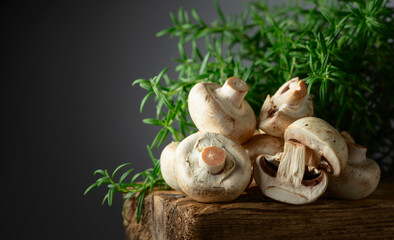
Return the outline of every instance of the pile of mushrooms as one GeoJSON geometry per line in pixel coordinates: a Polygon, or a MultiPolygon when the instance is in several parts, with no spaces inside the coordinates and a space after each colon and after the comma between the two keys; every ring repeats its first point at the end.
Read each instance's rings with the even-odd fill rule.
{"type": "Polygon", "coordinates": [[[172,142],[164,148],[160,157],[162,176],[168,185],[199,202],[221,202],[234,200],[245,190],[254,179],[264,195],[278,201],[291,204],[306,204],[314,201],[326,193],[342,199],[361,199],[372,193],[376,188],[380,179],[380,168],[376,162],[366,157],[366,148],[355,143],[354,139],[346,132],[340,133],[324,120],[314,117],[312,97],[308,93],[306,84],[298,78],[291,79],[281,86],[273,96],[268,95],[262,106],[258,119],[245,98],[249,88],[246,82],[236,77],[230,77],[223,86],[215,83],[198,83],[190,91],[188,101],[190,116],[199,131],[180,142],[172,142]]]}
{"type": "Polygon", "coordinates": [[[252,137],[256,127],[256,119],[253,110],[244,98],[248,90],[248,85],[241,79],[234,77],[228,79],[223,86],[213,83],[199,83],[192,88],[189,94],[188,103],[190,115],[199,131],[189,136],[179,143],[173,142],[166,146],[162,152],[160,160],[162,175],[168,185],[199,202],[222,202],[235,200],[247,187],[252,180],[252,164],[246,151],[241,144],[248,140],[252,137]]]}

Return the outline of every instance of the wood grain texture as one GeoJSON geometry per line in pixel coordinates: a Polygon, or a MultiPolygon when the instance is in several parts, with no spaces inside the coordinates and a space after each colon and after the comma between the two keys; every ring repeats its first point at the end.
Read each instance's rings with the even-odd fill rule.
{"type": "Polygon", "coordinates": [[[175,191],[155,191],[145,197],[145,203],[142,213],[141,223],[137,225],[135,213],[136,200],[131,200],[126,203],[126,217],[130,220],[125,220],[124,223],[127,239],[217,239],[351,239],[394,239],[394,184],[386,183],[380,185],[374,193],[365,199],[353,201],[338,200],[326,196],[311,204],[297,206],[280,203],[264,197],[256,186],[251,187],[235,201],[227,203],[204,204],[196,202],[175,191]]]}

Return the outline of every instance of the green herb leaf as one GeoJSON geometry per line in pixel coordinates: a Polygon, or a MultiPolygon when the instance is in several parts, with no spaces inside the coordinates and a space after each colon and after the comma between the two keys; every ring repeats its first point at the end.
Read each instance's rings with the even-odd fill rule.
{"type": "Polygon", "coordinates": [[[126,166],[132,165],[130,164],[132,163],[125,163],[117,167],[114,171],[112,175],[112,178],[114,178],[115,174],[121,169],[126,166]]]}
{"type": "Polygon", "coordinates": [[[214,2],[216,9],[217,12],[223,24],[226,24],[226,20],[222,11],[221,10],[221,9],[217,0],[214,1],[214,2]]]}
{"type": "Polygon", "coordinates": [[[125,179],[127,177],[132,173],[134,169],[132,169],[134,168],[130,169],[123,174],[120,178],[119,181],[119,183],[122,183],[125,179]]]}
{"type": "Polygon", "coordinates": [[[97,185],[98,184],[94,183],[92,184],[85,190],[84,195],[86,195],[89,191],[95,187],[97,187],[97,185]]]}
{"type": "Polygon", "coordinates": [[[147,119],[143,119],[143,122],[146,124],[155,125],[162,126],[166,125],[161,121],[156,119],[149,118],[145,118],[147,119]]]}
{"type": "Polygon", "coordinates": [[[142,209],[145,196],[146,190],[144,191],[142,191],[138,197],[139,201],[138,200],[137,210],[137,214],[136,212],[137,218],[137,223],[139,223],[141,219],[141,213],[142,209]]]}

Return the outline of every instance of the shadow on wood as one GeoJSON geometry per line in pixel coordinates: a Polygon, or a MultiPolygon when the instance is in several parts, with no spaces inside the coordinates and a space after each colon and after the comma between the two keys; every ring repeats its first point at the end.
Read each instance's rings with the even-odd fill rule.
{"type": "Polygon", "coordinates": [[[131,200],[126,203],[126,210],[124,223],[127,239],[161,239],[253,239],[390,239],[394,237],[394,184],[383,183],[379,185],[378,189],[370,196],[362,200],[348,201],[324,197],[311,204],[298,206],[285,204],[274,201],[262,196],[256,185],[251,187],[234,202],[207,204],[196,202],[176,191],[162,191],[158,190],[146,196],[140,224],[136,223],[136,210],[137,201],[131,200]]]}

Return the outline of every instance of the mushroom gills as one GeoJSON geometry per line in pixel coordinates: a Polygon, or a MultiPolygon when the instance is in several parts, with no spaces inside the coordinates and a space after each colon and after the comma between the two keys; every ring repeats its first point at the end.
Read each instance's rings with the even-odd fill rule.
{"type": "Polygon", "coordinates": [[[255,175],[255,179],[265,195],[273,199],[283,202],[293,204],[302,204],[309,203],[315,200],[325,192],[328,184],[328,178],[325,172],[318,170],[313,166],[309,166],[307,164],[316,160],[312,160],[314,157],[313,151],[304,145],[294,142],[289,141],[285,143],[284,151],[281,155],[279,164],[276,168],[275,162],[269,161],[272,157],[261,155],[257,158],[256,164],[254,168],[255,175]],[[309,168],[313,170],[308,170],[308,166],[309,168]]]}
{"type": "MultiPolygon", "coordinates": [[[[306,186],[312,186],[318,184],[319,180],[323,176],[320,171],[316,168],[312,166],[306,166],[305,170],[306,170],[303,176],[302,180],[302,184],[306,186]]],[[[275,177],[278,170],[278,167],[281,161],[277,158],[283,153],[281,153],[274,156],[265,155],[262,161],[264,160],[264,165],[262,162],[261,164],[262,169],[264,166],[265,170],[270,176],[275,177]]]]}

